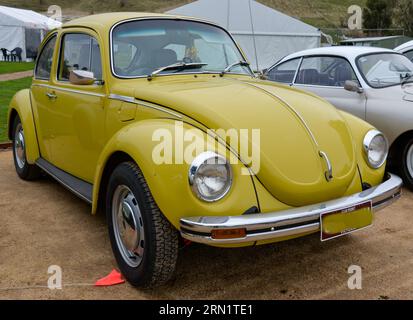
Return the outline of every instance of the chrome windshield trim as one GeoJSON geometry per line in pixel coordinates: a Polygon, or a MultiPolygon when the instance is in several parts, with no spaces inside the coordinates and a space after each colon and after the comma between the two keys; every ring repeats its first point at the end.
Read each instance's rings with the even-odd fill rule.
{"type": "Polygon", "coordinates": [[[275,239],[286,236],[299,235],[320,230],[320,218],[321,214],[338,210],[342,210],[350,208],[367,201],[372,201],[373,211],[376,212],[386,207],[399,198],[401,194],[402,181],[399,177],[389,173],[385,182],[375,187],[353,195],[317,204],[275,212],[236,216],[202,216],[182,218],[180,222],[181,235],[185,238],[192,241],[207,244],[224,244],[245,243],[264,240],[275,239]],[[213,230],[237,229],[238,228],[246,228],[246,237],[238,239],[213,239],[211,235],[213,230]]]}
{"type": "Polygon", "coordinates": [[[32,87],[44,87],[55,90],[73,93],[86,95],[98,97],[104,97],[107,95],[103,94],[97,93],[80,90],[72,89],[68,88],[64,88],[47,84],[32,84],[32,87]]]}
{"type": "MultiPolygon", "coordinates": [[[[178,16],[170,15],[172,16],[155,16],[134,18],[123,20],[116,23],[112,26],[109,32],[109,41],[110,49],[109,47],[110,61],[110,68],[112,75],[120,79],[132,79],[147,78],[147,75],[139,76],[122,76],[118,75],[115,71],[114,65],[113,44],[113,30],[118,26],[125,23],[130,22],[142,20],[157,20],[161,19],[168,20],[179,20],[196,22],[206,24],[211,26],[216,27],[224,31],[231,39],[235,45],[244,61],[248,61],[247,58],[242,50],[231,33],[227,30],[221,26],[210,21],[205,20],[201,19],[188,17],[178,16]]],[[[234,74],[247,76],[252,77],[250,76],[255,74],[249,65],[248,68],[251,74],[247,74],[227,73],[230,74],[234,74]]],[[[195,73],[176,73],[173,75],[192,74],[203,74],[204,72],[199,72],[195,73]]],[[[219,75],[221,72],[206,72],[207,73],[215,74],[219,75]]],[[[161,74],[158,76],[167,76],[168,74],[163,75],[161,74]]]]}

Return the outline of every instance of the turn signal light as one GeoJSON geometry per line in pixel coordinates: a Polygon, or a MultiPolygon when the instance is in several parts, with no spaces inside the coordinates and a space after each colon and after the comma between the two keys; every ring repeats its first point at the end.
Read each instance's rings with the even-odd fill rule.
{"type": "Polygon", "coordinates": [[[246,229],[244,228],[241,228],[237,229],[222,229],[212,230],[211,237],[214,239],[230,239],[245,238],[246,236],[246,229]]]}

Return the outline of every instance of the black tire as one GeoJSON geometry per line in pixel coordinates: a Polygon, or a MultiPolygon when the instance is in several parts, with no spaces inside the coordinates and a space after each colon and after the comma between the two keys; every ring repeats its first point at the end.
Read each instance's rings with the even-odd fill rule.
{"type": "MultiPolygon", "coordinates": [[[[109,180],[106,196],[106,214],[108,225],[111,244],[113,252],[121,272],[126,279],[133,285],[138,287],[147,288],[162,285],[170,280],[175,270],[178,254],[178,232],[163,215],[154,200],[142,173],[137,165],[132,162],[123,162],[113,172],[109,180]],[[143,255],[140,259],[140,264],[136,266],[131,266],[127,261],[122,254],[122,250],[116,237],[115,231],[113,207],[117,202],[113,199],[118,196],[114,193],[125,186],[132,192],[135,200],[134,203],[140,210],[140,215],[144,229],[143,233],[144,237],[143,255]]],[[[121,216],[125,217],[124,212],[121,216]]]]}
{"type": "Polygon", "coordinates": [[[409,171],[409,166],[412,167],[409,163],[409,150],[413,150],[413,137],[409,137],[403,141],[402,148],[401,157],[399,160],[400,165],[399,167],[399,171],[400,175],[402,178],[405,186],[411,190],[413,191],[413,177],[411,173],[409,171]]]}
{"type": "Polygon", "coordinates": [[[35,180],[39,178],[41,174],[40,168],[35,165],[32,165],[27,162],[27,160],[25,151],[24,134],[23,130],[21,133],[23,136],[23,145],[22,149],[24,150],[23,154],[18,155],[18,145],[22,145],[15,141],[17,140],[20,141],[22,140],[15,136],[18,134],[18,130],[23,127],[19,116],[17,115],[15,118],[13,123],[12,140],[13,157],[16,171],[19,177],[24,180],[30,181],[35,180]]]}

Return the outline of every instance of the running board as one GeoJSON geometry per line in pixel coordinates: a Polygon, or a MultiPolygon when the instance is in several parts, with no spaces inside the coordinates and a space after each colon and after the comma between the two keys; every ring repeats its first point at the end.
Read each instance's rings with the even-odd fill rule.
{"type": "Polygon", "coordinates": [[[92,203],[93,185],[82,180],[58,168],[43,158],[39,158],[36,162],[36,165],[52,177],[58,182],[70,191],[85,201],[91,204],[92,203]]]}

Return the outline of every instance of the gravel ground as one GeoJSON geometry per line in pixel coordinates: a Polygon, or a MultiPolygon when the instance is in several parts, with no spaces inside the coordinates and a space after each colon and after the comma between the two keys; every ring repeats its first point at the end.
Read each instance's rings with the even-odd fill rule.
{"type": "Polygon", "coordinates": [[[413,221],[412,216],[413,194],[405,190],[403,198],[392,206],[378,213],[374,226],[353,235],[321,244],[317,235],[277,244],[245,249],[219,249],[193,244],[181,250],[175,278],[169,285],[153,290],[142,291],[125,284],[112,287],[92,287],[93,283],[117,267],[110,248],[104,217],[90,215],[89,207],[51,179],[45,178],[36,182],[25,182],[18,179],[14,171],[11,151],[0,153],[0,299],[413,299],[413,221]],[[63,271],[63,290],[50,290],[46,288],[48,277],[47,270],[50,265],[60,265],[63,271]],[[363,271],[362,290],[349,290],[347,286],[349,276],[347,272],[349,265],[360,265],[363,271]]]}

